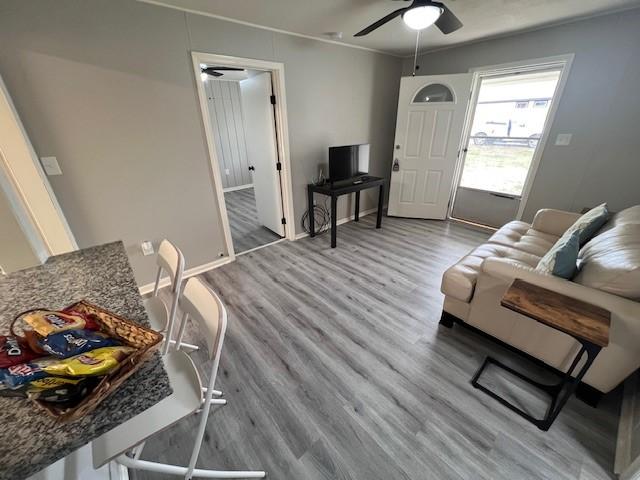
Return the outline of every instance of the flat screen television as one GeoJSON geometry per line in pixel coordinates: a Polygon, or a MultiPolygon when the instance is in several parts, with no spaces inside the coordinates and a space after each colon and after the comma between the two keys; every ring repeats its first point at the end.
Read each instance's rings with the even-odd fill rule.
{"type": "Polygon", "coordinates": [[[369,173],[369,158],[370,144],[362,144],[360,145],[337,146],[329,148],[329,178],[330,182],[336,182],[353,179],[365,175],[369,173]]]}

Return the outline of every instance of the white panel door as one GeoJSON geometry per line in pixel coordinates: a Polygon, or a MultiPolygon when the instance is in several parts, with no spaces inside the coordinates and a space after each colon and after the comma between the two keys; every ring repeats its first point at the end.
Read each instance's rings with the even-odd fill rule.
{"type": "Polygon", "coordinates": [[[270,98],[272,93],[270,73],[263,73],[240,82],[240,87],[245,129],[246,148],[252,175],[258,218],[260,223],[280,236],[284,236],[284,226],[282,222],[283,215],[280,176],[276,168],[278,160],[276,141],[274,113],[270,98]]]}
{"type": "Polygon", "coordinates": [[[395,140],[394,161],[391,177],[388,214],[394,216],[419,218],[442,219],[446,218],[466,111],[470,94],[472,74],[405,77],[401,79],[395,140]]]}

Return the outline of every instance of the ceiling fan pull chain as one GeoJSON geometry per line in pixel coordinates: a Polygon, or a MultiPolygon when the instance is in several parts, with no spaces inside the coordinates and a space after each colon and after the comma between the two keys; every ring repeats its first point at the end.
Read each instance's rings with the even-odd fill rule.
{"type": "Polygon", "coordinates": [[[415,76],[416,74],[416,70],[419,68],[417,64],[417,60],[418,50],[420,35],[421,30],[417,30],[417,34],[415,50],[414,57],[413,67],[413,71],[412,76],[416,77],[415,76]]]}

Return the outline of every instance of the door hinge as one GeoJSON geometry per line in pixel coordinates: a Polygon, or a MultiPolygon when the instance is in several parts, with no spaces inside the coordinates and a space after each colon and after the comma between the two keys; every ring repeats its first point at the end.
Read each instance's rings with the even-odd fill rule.
{"type": "Polygon", "coordinates": [[[281,220],[281,223],[284,225],[286,225],[286,219],[284,216],[281,220]]]}
{"type": "Polygon", "coordinates": [[[281,162],[277,162],[276,165],[276,167],[277,171],[281,171],[282,170],[282,166],[281,162]]]}
{"type": "Polygon", "coordinates": [[[275,105],[276,103],[276,97],[275,95],[271,95],[270,97],[270,101],[272,105],[275,105]]]}

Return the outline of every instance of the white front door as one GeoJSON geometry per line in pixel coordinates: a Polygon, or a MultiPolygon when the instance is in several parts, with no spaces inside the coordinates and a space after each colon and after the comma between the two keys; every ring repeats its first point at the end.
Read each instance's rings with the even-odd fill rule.
{"type": "Polygon", "coordinates": [[[436,219],[446,219],[452,187],[465,115],[471,88],[472,74],[456,74],[450,75],[407,77],[401,79],[396,130],[394,155],[390,189],[388,214],[394,216],[436,219]]]}
{"type": "Polygon", "coordinates": [[[261,224],[280,236],[284,236],[283,213],[280,179],[279,172],[276,168],[278,160],[276,141],[274,111],[270,98],[272,94],[271,74],[266,72],[247,79],[240,82],[241,96],[245,129],[245,137],[248,160],[252,176],[258,219],[261,224]]]}

